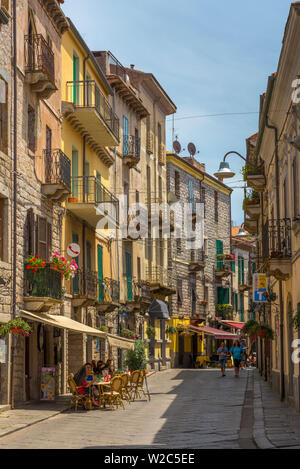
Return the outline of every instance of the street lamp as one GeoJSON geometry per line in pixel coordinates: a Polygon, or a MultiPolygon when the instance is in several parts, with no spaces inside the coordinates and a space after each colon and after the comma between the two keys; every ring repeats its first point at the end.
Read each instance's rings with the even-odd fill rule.
{"type": "Polygon", "coordinates": [[[242,223],[242,224],[237,235],[236,236],[236,237],[240,237],[240,238],[244,237],[248,237],[248,235],[243,226],[244,226],[244,223],[242,223]]]}
{"type": "Polygon", "coordinates": [[[224,178],[231,178],[235,176],[235,173],[231,170],[229,165],[226,161],[227,156],[231,154],[235,154],[241,158],[246,162],[246,159],[239,153],[235,151],[229,151],[224,157],[223,162],[220,163],[220,165],[219,170],[213,175],[217,178],[222,182],[224,178]]]}

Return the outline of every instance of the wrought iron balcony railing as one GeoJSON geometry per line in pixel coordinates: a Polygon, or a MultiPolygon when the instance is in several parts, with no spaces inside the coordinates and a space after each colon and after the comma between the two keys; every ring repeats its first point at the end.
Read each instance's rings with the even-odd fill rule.
{"type": "Polygon", "coordinates": [[[292,256],[291,239],[291,220],[287,218],[283,219],[277,220],[267,220],[263,227],[262,234],[262,253],[263,259],[276,258],[289,258],[292,256]]]}
{"type": "Polygon", "coordinates": [[[158,283],[162,285],[164,285],[176,290],[177,281],[176,277],[172,271],[166,269],[161,266],[155,266],[150,269],[147,270],[147,277],[149,282],[153,284],[154,283],[158,283]]]}
{"type": "Polygon", "coordinates": [[[134,280],[133,282],[134,298],[137,300],[145,300],[149,299],[150,301],[151,296],[150,283],[146,281],[140,280],[134,280]]]}
{"type": "Polygon", "coordinates": [[[29,265],[25,262],[24,277],[24,297],[31,297],[48,298],[60,300],[63,298],[62,282],[62,278],[61,273],[56,270],[53,270],[48,263],[44,268],[37,268],[35,273],[32,269],[27,268],[29,265]]]}
{"type": "Polygon", "coordinates": [[[97,300],[98,282],[97,273],[95,272],[84,269],[79,269],[74,277],[71,282],[71,292],[73,296],[88,297],[97,300]]]}
{"type": "Polygon", "coordinates": [[[54,150],[43,150],[43,164],[45,171],[45,184],[64,184],[71,191],[71,160],[59,149],[54,150]]]}
{"type": "Polygon", "coordinates": [[[88,108],[95,109],[113,134],[119,141],[119,119],[108,102],[107,99],[100,89],[95,81],[91,80],[84,81],[77,81],[67,82],[67,100],[74,103],[77,108],[88,108]]]}
{"type": "Polygon", "coordinates": [[[102,281],[98,279],[99,285],[98,296],[98,300],[99,302],[108,303],[112,303],[119,302],[120,298],[120,282],[117,281],[109,278],[104,278],[103,281],[102,281]]]}
{"type": "Polygon", "coordinates": [[[130,135],[124,135],[123,138],[123,156],[126,157],[130,157],[135,159],[139,162],[140,156],[140,138],[130,135]]]}
{"type": "Polygon", "coordinates": [[[191,263],[194,263],[205,264],[206,260],[206,258],[205,251],[202,249],[194,249],[192,250],[191,251],[191,255],[190,259],[191,263]]]}
{"type": "Polygon", "coordinates": [[[55,81],[55,75],[54,54],[50,47],[42,35],[38,34],[39,35],[29,35],[25,36],[25,72],[39,72],[46,73],[51,81],[54,83],[55,81]]]}
{"type": "Polygon", "coordinates": [[[79,176],[77,177],[72,177],[71,181],[72,183],[72,197],[79,203],[92,204],[109,203],[118,204],[118,199],[94,176],[79,176]]]}

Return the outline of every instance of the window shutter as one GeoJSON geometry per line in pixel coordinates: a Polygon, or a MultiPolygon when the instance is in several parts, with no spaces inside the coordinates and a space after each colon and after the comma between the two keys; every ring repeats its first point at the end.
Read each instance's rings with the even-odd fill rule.
{"type": "Polygon", "coordinates": [[[35,238],[34,215],[33,209],[29,209],[27,212],[26,219],[24,227],[24,254],[25,258],[31,255],[34,255],[35,248],[34,239],[35,238]]]}
{"type": "Polygon", "coordinates": [[[217,290],[217,304],[223,304],[223,296],[224,294],[223,289],[224,291],[223,287],[218,287],[217,290]]]}
{"type": "MultiPolygon", "coordinates": [[[[223,241],[219,240],[216,240],[216,254],[223,254],[223,241]]],[[[217,269],[220,270],[222,269],[223,261],[222,259],[220,260],[217,259],[217,269]]]]}
{"type": "Polygon", "coordinates": [[[47,223],[45,218],[38,216],[37,219],[37,239],[36,254],[40,255],[43,259],[47,257],[47,223]]]}
{"type": "Polygon", "coordinates": [[[47,262],[49,261],[52,254],[52,224],[48,222],[47,223],[47,256],[46,260],[47,262]]]}
{"type": "Polygon", "coordinates": [[[224,288],[223,291],[223,304],[229,304],[229,290],[228,288],[224,288]]]}

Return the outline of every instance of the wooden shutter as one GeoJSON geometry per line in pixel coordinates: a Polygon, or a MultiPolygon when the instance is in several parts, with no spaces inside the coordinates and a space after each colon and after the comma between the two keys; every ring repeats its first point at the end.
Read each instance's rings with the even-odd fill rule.
{"type": "Polygon", "coordinates": [[[223,291],[223,304],[229,304],[229,290],[228,288],[224,288],[223,291]]]}
{"type": "Polygon", "coordinates": [[[47,222],[46,218],[39,216],[38,215],[36,225],[36,254],[40,255],[44,259],[48,262],[52,252],[52,224],[47,222]]]}
{"type": "Polygon", "coordinates": [[[224,291],[223,287],[217,287],[217,304],[223,304],[223,299],[224,291]]]}

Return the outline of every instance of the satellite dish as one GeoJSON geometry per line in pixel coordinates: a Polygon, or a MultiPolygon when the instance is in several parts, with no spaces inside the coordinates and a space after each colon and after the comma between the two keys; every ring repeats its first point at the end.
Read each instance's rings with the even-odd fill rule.
{"type": "Polygon", "coordinates": [[[190,156],[194,156],[196,153],[196,148],[194,144],[193,143],[189,143],[188,148],[188,149],[190,156]]]}
{"type": "Polygon", "coordinates": [[[176,154],[179,154],[181,151],[181,145],[178,140],[175,140],[173,143],[173,148],[176,154]]]}

